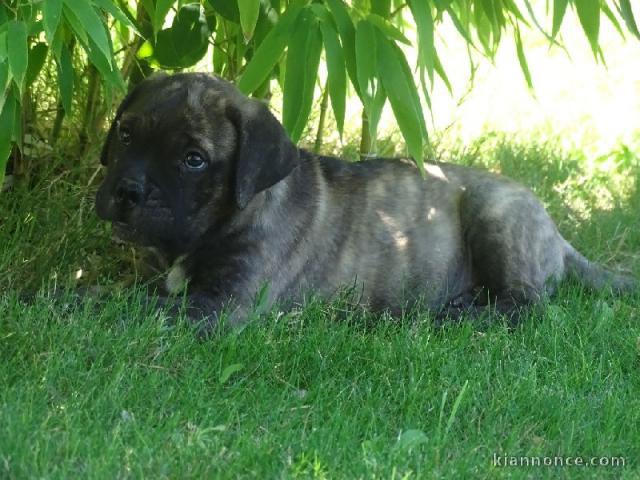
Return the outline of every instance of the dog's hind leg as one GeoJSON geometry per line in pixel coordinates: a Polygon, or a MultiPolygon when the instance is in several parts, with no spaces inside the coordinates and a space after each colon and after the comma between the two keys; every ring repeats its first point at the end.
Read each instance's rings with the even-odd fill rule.
{"type": "Polygon", "coordinates": [[[539,303],[541,299],[536,289],[512,289],[492,294],[485,289],[477,289],[472,292],[457,297],[445,305],[436,313],[435,322],[437,326],[468,320],[474,322],[492,322],[494,318],[499,317],[507,321],[511,327],[515,327],[528,312],[539,303]]]}

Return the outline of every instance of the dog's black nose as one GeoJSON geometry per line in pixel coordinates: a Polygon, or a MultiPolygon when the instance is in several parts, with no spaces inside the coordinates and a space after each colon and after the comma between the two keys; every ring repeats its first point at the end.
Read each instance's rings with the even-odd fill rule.
{"type": "Polygon", "coordinates": [[[115,195],[117,202],[123,207],[129,209],[139,205],[144,201],[144,185],[138,181],[127,178],[121,179],[116,188],[115,195]]]}

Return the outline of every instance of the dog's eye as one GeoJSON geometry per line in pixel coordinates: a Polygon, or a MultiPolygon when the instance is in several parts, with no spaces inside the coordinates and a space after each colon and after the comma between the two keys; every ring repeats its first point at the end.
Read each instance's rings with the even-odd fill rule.
{"type": "Polygon", "coordinates": [[[207,163],[205,159],[199,153],[195,152],[189,152],[186,157],[184,161],[185,166],[190,170],[202,170],[206,167],[207,163]]]}
{"type": "Polygon", "coordinates": [[[118,131],[120,140],[124,145],[129,145],[131,142],[131,134],[128,128],[124,127],[120,127],[118,131]]]}

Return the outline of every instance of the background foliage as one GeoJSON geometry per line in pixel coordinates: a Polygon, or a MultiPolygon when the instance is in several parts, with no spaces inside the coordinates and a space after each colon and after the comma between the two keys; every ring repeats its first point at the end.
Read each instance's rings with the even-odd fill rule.
{"type": "Polygon", "coordinates": [[[344,126],[346,100],[353,91],[363,104],[361,154],[370,152],[384,104],[388,101],[406,142],[408,152],[420,165],[428,136],[422,105],[430,106],[430,90],[437,76],[449,86],[445,63],[440,60],[434,39],[439,26],[446,21],[454,23],[457,33],[465,39],[470,56],[477,53],[493,59],[503,38],[512,38],[525,81],[533,87],[520,32],[525,28],[537,29],[552,45],[561,46],[560,28],[568,11],[576,14],[596,60],[605,60],[598,41],[601,18],[611,22],[622,36],[627,32],[640,39],[630,0],[555,0],[546,2],[546,18],[538,19],[529,0],[354,0],[346,4],[343,0],[200,0],[8,0],[0,5],[0,180],[8,161],[13,172],[22,173],[29,169],[29,151],[35,147],[55,145],[65,124],[76,134],[80,154],[91,139],[99,137],[105,117],[121,94],[156,69],[179,70],[192,67],[209,57],[214,73],[235,82],[243,92],[268,99],[275,79],[283,90],[282,122],[294,141],[298,141],[308,121],[316,92],[321,92],[317,145],[321,143],[324,119],[329,103],[341,134],[344,126]],[[321,64],[328,74],[324,83],[319,81],[321,64]]]}

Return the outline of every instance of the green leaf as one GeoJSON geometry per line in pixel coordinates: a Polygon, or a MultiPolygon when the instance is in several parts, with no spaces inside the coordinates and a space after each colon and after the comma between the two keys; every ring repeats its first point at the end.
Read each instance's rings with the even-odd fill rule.
{"type": "Polygon", "coordinates": [[[409,0],[408,3],[416,24],[418,39],[418,63],[420,67],[426,69],[431,82],[433,82],[433,70],[434,66],[433,59],[433,53],[435,48],[434,43],[434,24],[430,5],[426,2],[422,2],[418,0],[409,0]]]}
{"type": "Polygon", "coordinates": [[[361,20],[356,26],[356,33],[355,40],[358,83],[360,90],[362,103],[368,120],[370,138],[375,141],[377,134],[377,129],[384,104],[386,100],[386,94],[379,78],[379,69],[377,51],[377,38],[376,31],[380,32],[367,20],[361,20]]]}
{"type": "Polygon", "coordinates": [[[583,29],[590,43],[593,53],[597,56],[599,49],[598,41],[600,21],[600,9],[598,0],[574,0],[579,19],[583,29]]]}
{"type": "Polygon", "coordinates": [[[209,33],[207,21],[202,8],[199,4],[189,4],[180,8],[170,28],[161,30],[158,34],[154,47],[154,57],[164,68],[185,68],[194,65],[207,53],[209,33]]]}
{"type": "Polygon", "coordinates": [[[224,0],[207,0],[210,6],[225,19],[235,23],[239,23],[240,17],[239,13],[238,4],[236,1],[224,0]]]}
{"type": "Polygon", "coordinates": [[[157,0],[155,6],[154,14],[152,20],[152,24],[153,30],[156,34],[160,31],[163,26],[166,17],[170,9],[174,2],[174,0],[157,0]]]}
{"type": "Polygon", "coordinates": [[[436,72],[441,79],[445,84],[450,94],[452,94],[453,90],[445,70],[441,63],[439,56],[436,50],[434,50],[434,68],[436,72]]]}
{"type": "Polygon", "coordinates": [[[7,40],[8,58],[10,70],[21,95],[24,87],[24,81],[28,65],[27,29],[25,23],[20,21],[12,20],[8,24],[8,33],[7,40]]]}
{"type": "Polygon", "coordinates": [[[102,76],[106,90],[105,96],[108,98],[109,92],[109,88],[114,87],[122,91],[125,91],[125,84],[119,69],[109,62],[104,56],[102,52],[93,41],[92,39],[89,39],[86,50],[89,61],[95,66],[102,76]]]}
{"type": "Polygon", "coordinates": [[[7,32],[5,28],[5,31],[0,31],[0,62],[2,62],[6,60],[8,55],[7,40],[7,32]]]}
{"type": "Polygon", "coordinates": [[[283,124],[294,143],[298,141],[305,127],[312,106],[322,45],[322,38],[318,21],[310,9],[304,8],[298,18],[288,48],[283,96],[283,108],[282,112],[283,124]]]}
{"type": "Polygon", "coordinates": [[[476,32],[484,51],[485,56],[493,60],[495,52],[491,41],[493,29],[493,26],[484,11],[478,3],[474,3],[474,17],[476,32]]]}
{"type": "Polygon", "coordinates": [[[219,377],[219,383],[224,384],[228,381],[233,374],[241,371],[245,368],[243,363],[237,363],[229,365],[223,369],[219,377]]]}
{"type": "Polygon", "coordinates": [[[326,56],[327,68],[327,79],[330,98],[339,133],[342,136],[344,125],[346,93],[346,75],[344,54],[337,33],[332,24],[323,20],[320,24],[326,56]]]}
{"type": "Polygon", "coordinates": [[[44,64],[48,51],[48,45],[44,42],[39,42],[32,47],[29,52],[29,60],[26,75],[26,86],[30,86],[35,80],[39,74],[44,64]]]}
{"type": "Polygon", "coordinates": [[[12,90],[10,91],[4,103],[0,116],[0,186],[3,184],[6,166],[12,147],[12,140],[14,133],[16,111],[18,102],[12,90]]]}
{"type": "Polygon", "coordinates": [[[621,36],[624,39],[624,33],[621,27],[620,23],[609,6],[604,2],[601,5],[602,12],[606,15],[609,20],[621,36]]]}
{"type": "Polygon", "coordinates": [[[401,450],[408,450],[413,448],[417,446],[428,442],[428,438],[426,434],[421,430],[414,429],[410,429],[403,432],[398,438],[395,448],[401,450]]]}
{"type": "Polygon", "coordinates": [[[475,45],[467,28],[465,27],[456,13],[449,5],[446,10],[449,15],[455,27],[461,35],[465,40],[467,44],[472,46],[475,45]]]}
{"type": "Polygon", "coordinates": [[[23,150],[23,143],[22,120],[22,111],[20,107],[20,99],[17,99],[18,105],[15,112],[14,117],[14,121],[12,137],[13,142],[19,150],[23,150]]]}
{"type": "Polygon", "coordinates": [[[375,14],[384,17],[388,17],[391,10],[391,0],[371,0],[371,12],[375,14]]]}
{"type": "Polygon", "coordinates": [[[71,113],[74,84],[74,72],[71,55],[66,45],[63,45],[61,49],[60,56],[57,63],[58,75],[58,81],[60,92],[60,99],[64,109],[67,114],[71,113]]]}
{"type": "Polygon", "coordinates": [[[296,23],[297,18],[301,10],[300,7],[294,6],[288,8],[273,28],[264,39],[245,68],[243,73],[238,81],[237,86],[243,93],[250,94],[260,87],[267,78],[282,55],[296,23]]]}
{"type": "MultiPolygon", "coordinates": [[[[63,9],[63,15],[71,27],[77,38],[82,45],[87,45],[89,40],[88,36],[81,22],[77,17],[73,11],[73,10],[64,4],[63,9]]],[[[62,34],[64,29],[59,29],[58,33],[62,34]]]]}
{"type": "Polygon", "coordinates": [[[374,28],[372,24],[365,20],[361,20],[356,27],[355,43],[357,74],[359,88],[365,109],[369,110],[371,107],[371,102],[376,93],[377,83],[377,73],[376,36],[374,28]]]}
{"type": "Polygon", "coordinates": [[[155,10],[155,0],[139,0],[139,2],[136,2],[142,4],[143,8],[146,12],[148,15],[149,19],[153,19],[154,18],[155,10]]]}
{"type": "Polygon", "coordinates": [[[100,16],[90,3],[85,0],[63,0],[65,5],[72,10],[75,15],[81,23],[82,27],[100,50],[109,64],[111,64],[112,56],[111,45],[107,36],[104,18],[100,16]]]}
{"type": "Polygon", "coordinates": [[[552,38],[555,38],[561,26],[566,10],[569,0],[553,0],[553,12],[552,35],[551,33],[552,38]]]}
{"type": "Polygon", "coordinates": [[[246,43],[252,38],[257,22],[260,10],[260,0],[237,0],[241,27],[246,43]]]}
{"type": "Polygon", "coordinates": [[[0,61],[0,111],[2,110],[6,97],[5,92],[7,85],[9,81],[9,67],[8,62],[4,61],[0,61]]]}
{"type": "Polygon", "coordinates": [[[625,22],[629,31],[639,39],[640,39],[640,32],[636,23],[631,5],[630,0],[620,0],[619,7],[619,11],[625,22]]]}
{"type": "Polygon", "coordinates": [[[423,168],[423,146],[424,134],[423,130],[425,123],[420,103],[415,104],[415,99],[419,97],[405,57],[395,44],[378,31],[377,36],[377,53],[380,76],[399,127],[407,145],[408,151],[422,172],[423,168]]]}
{"type": "Polygon", "coordinates": [[[349,15],[347,8],[342,0],[326,0],[327,4],[336,24],[340,36],[344,54],[346,68],[357,95],[361,97],[358,83],[356,59],[355,44],[355,27],[349,15]]]}
{"type": "Polygon", "coordinates": [[[520,34],[520,31],[516,23],[515,28],[515,38],[517,55],[520,66],[526,81],[529,89],[533,90],[532,78],[529,70],[528,63],[526,59],[522,42],[520,34]]]}
{"type": "Polygon", "coordinates": [[[99,7],[105,12],[110,14],[119,22],[135,32],[136,34],[140,34],[132,21],[123,10],[119,7],[111,0],[93,0],[93,3],[99,7]]]}
{"type": "Polygon", "coordinates": [[[9,94],[7,90],[7,85],[8,87],[10,81],[9,74],[9,69],[8,62],[0,62],[0,113],[4,107],[5,102],[9,94]]]}
{"type": "Polygon", "coordinates": [[[54,36],[59,24],[62,13],[62,0],[47,0],[42,3],[42,12],[44,23],[44,28],[47,39],[50,43],[53,42],[54,36]]]}
{"type": "Polygon", "coordinates": [[[480,5],[490,23],[492,27],[493,33],[498,29],[498,24],[496,14],[492,0],[481,0],[475,5],[480,5]]]}
{"type": "Polygon", "coordinates": [[[502,0],[504,8],[515,16],[517,20],[523,24],[528,27],[529,25],[517,6],[513,0],[502,0]]]}
{"type": "Polygon", "coordinates": [[[375,14],[369,14],[366,18],[370,23],[374,25],[384,33],[388,37],[410,46],[412,45],[411,43],[398,28],[393,25],[387,20],[375,14]]]}

